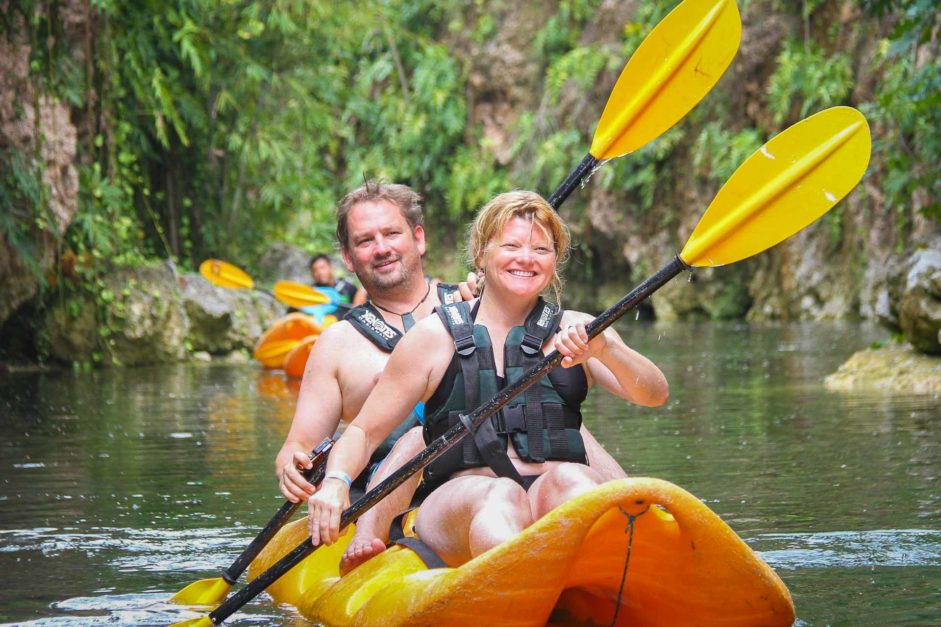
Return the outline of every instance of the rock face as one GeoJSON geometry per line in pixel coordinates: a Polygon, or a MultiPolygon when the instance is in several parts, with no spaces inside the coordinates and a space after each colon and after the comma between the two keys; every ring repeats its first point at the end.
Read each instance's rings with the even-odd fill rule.
{"type": "Polygon", "coordinates": [[[926,353],[941,353],[938,336],[941,331],[941,238],[935,238],[914,253],[904,255],[893,255],[883,264],[876,266],[866,274],[867,286],[862,295],[862,310],[865,317],[874,318],[890,330],[902,333],[915,348],[926,353]]]}
{"type": "Polygon", "coordinates": [[[197,274],[178,275],[171,264],[162,263],[142,268],[119,270],[105,277],[97,300],[86,294],[78,294],[49,309],[43,321],[40,341],[44,352],[56,361],[67,362],[99,361],[106,365],[128,366],[177,362],[195,353],[218,355],[251,348],[269,325],[284,313],[284,306],[265,294],[243,290],[230,290],[214,286],[197,274]]]}
{"type": "Polygon", "coordinates": [[[878,390],[904,393],[925,394],[941,394],[941,358],[921,354],[906,344],[891,344],[882,348],[868,349],[856,353],[834,373],[824,381],[828,389],[837,390],[878,390]]]}
{"type": "Polygon", "coordinates": [[[99,360],[104,364],[129,366],[180,361],[185,355],[184,341],[187,321],[173,269],[165,263],[142,268],[119,270],[103,278],[103,286],[96,300],[87,295],[74,298],[50,309],[42,327],[46,352],[55,360],[65,362],[99,360]]]}
{"type": "MultiPolygon", "coordinates": [[[[33,172],[39,172],[36,192],[44,206],[41,210],[35,207],[36,197],[18,197],[17,190],[5,190],[6,197],[28,216],[43,217],[44,228],[29,224],[30,232],[24,236],[30,244],[28,253],[22,243],[18,246],[0,236],[0,326],[18,307],[38,293],[41,275],[54,266],[58,237],[64,233],[77,209],[78,174],[74,164],[77,150],[77,131],[70,119],[70,111],[67,104],[53,100],[41,94],[30,75],[29,59],[31,50],[26,34],[27,30],[19,13],[11,12],[12,25],[8,25],[4,37],[0,37],[0,151],[12,155],[36,155],[35,160],[17,164],[22,178],[29,179],[33,172]],[[30,264],[21,257],[25,253],[32,257],[30,264]]],[[[9,168],[14,164],[4,158],[1,167],[9,168]]],[[[77,24],[70,21],[67,31],[73,31],[77,24]]]]}
{"type": "Polygon", "coordinates": [[[287,280],[305,283],[309,283],[311,279],[310,270],[310,255],[300,248],[283,242],[274,242],[263,254],[257,262],[258,272],[257,280],[269,283],[279,280],[287,280]]]}
{"type": "Polygon", "coordinates": [[[916,251],[910,259],[909,269],[905,278],[904,288],[899,305],[899,324],[906,338],[915,348],[926,353],[941,354],[941,343],[939,343],[939,332],[941,332],[941,248],[916,251]]]}
{"type": "Polygon", "coordinates": [[[198,274],[185,274],[180,277],[183,304],[189,324],[186,336],[191,349],[217,355],[244,348],[251,348],[267,327],[284,313],[284,306],[268,295],[256,291],[227,289],[215,286],[198,274]]]}

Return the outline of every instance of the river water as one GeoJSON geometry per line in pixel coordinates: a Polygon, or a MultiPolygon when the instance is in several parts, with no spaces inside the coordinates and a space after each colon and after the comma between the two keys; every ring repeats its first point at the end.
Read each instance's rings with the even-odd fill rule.
{"type": "MultiPolygon", "coordinates": [[[[626,341],[661,365],[671,384],[670,404],[654,410],[630,408],[598,391],[590,397],[585,413],[590,428],[631,474],[668,479],[700,497],[776,569],[793,593],[800,625],[941,625],[941,402],[938,397],[826,391],[821,381],[848,356],[883,334],[876,328],[837,323],[780,325],[690,323],[653,326],[631,320],[621,328],[626,341]]],[[[161,625],[196,616],[166,603],[169,595],[195,579],[216,576],[245,546],[281,503],[271,464],[289,425],[297,386],[251,365],[183,365],[107,371],[1,374],[0,385],[0,621],[32,625],[161,625]]],[[[229,620],[228,625],[306,624],[289,609],[259,598],[229,620]]]]}

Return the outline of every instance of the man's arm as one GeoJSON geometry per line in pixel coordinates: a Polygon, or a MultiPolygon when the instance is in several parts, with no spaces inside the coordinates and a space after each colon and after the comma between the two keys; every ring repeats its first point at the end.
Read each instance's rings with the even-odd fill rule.
{"type": "Polygon", "coordinates": [[[338,377],[338,362],[344,352],[337,350],[343,339],[346,324],[337,324],[325,331],[314,344],[304,374],[291,427],[284,443],[275,460],[275,469],[281,491],[289,501],[298,503],[314,493],[315,489],[301,474],[297,467],[309,468],[311,464],[307,456],[314,446],[335,433],[342,415],[342,397],[338,377]]]}

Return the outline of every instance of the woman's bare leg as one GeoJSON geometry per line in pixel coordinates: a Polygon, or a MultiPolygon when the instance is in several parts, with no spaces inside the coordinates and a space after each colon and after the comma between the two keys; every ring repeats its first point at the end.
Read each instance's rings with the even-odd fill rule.
{"type": "Polygon", "coordinates": [[[552,467],[538,478],[529,489],[528,493],[534,520],[537,520],[559,505],[602,484],[606,481],[599,472],[587,465],[575,463],[562,463],[552,467]]]}
{"type": "Polygon", "coordinates": [[[416,529],[421,539],[450,566],[458,566],[515,535],[530,525],[534,520],[528,496],[519,484],[509,479],[473,475],[457,477],[435,490],[420,507],[416,522],[416,529]]]}

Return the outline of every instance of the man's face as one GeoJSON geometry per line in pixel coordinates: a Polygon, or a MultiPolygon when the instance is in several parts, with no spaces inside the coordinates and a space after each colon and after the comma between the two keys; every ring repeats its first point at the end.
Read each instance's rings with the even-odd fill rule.
{"type": "Polygon", "coordinates": [[[374,293],[403,286],[416,279],[423,280],[422,256],[425,252],[425,241],[423,228],[419,225],[413,232],[398,207],[385,200],[363,202],[353,206],[348,214],[348,242],[341,248],[346,267],[357,275],[368,293],[374,293]]]}
{"type": "Polygon", "coordinates": [[[315,282],[320,285],[332,286],[335,282],[331,263],[326,259],[320,258],[311,265],[311,274],[315,282]]]}

